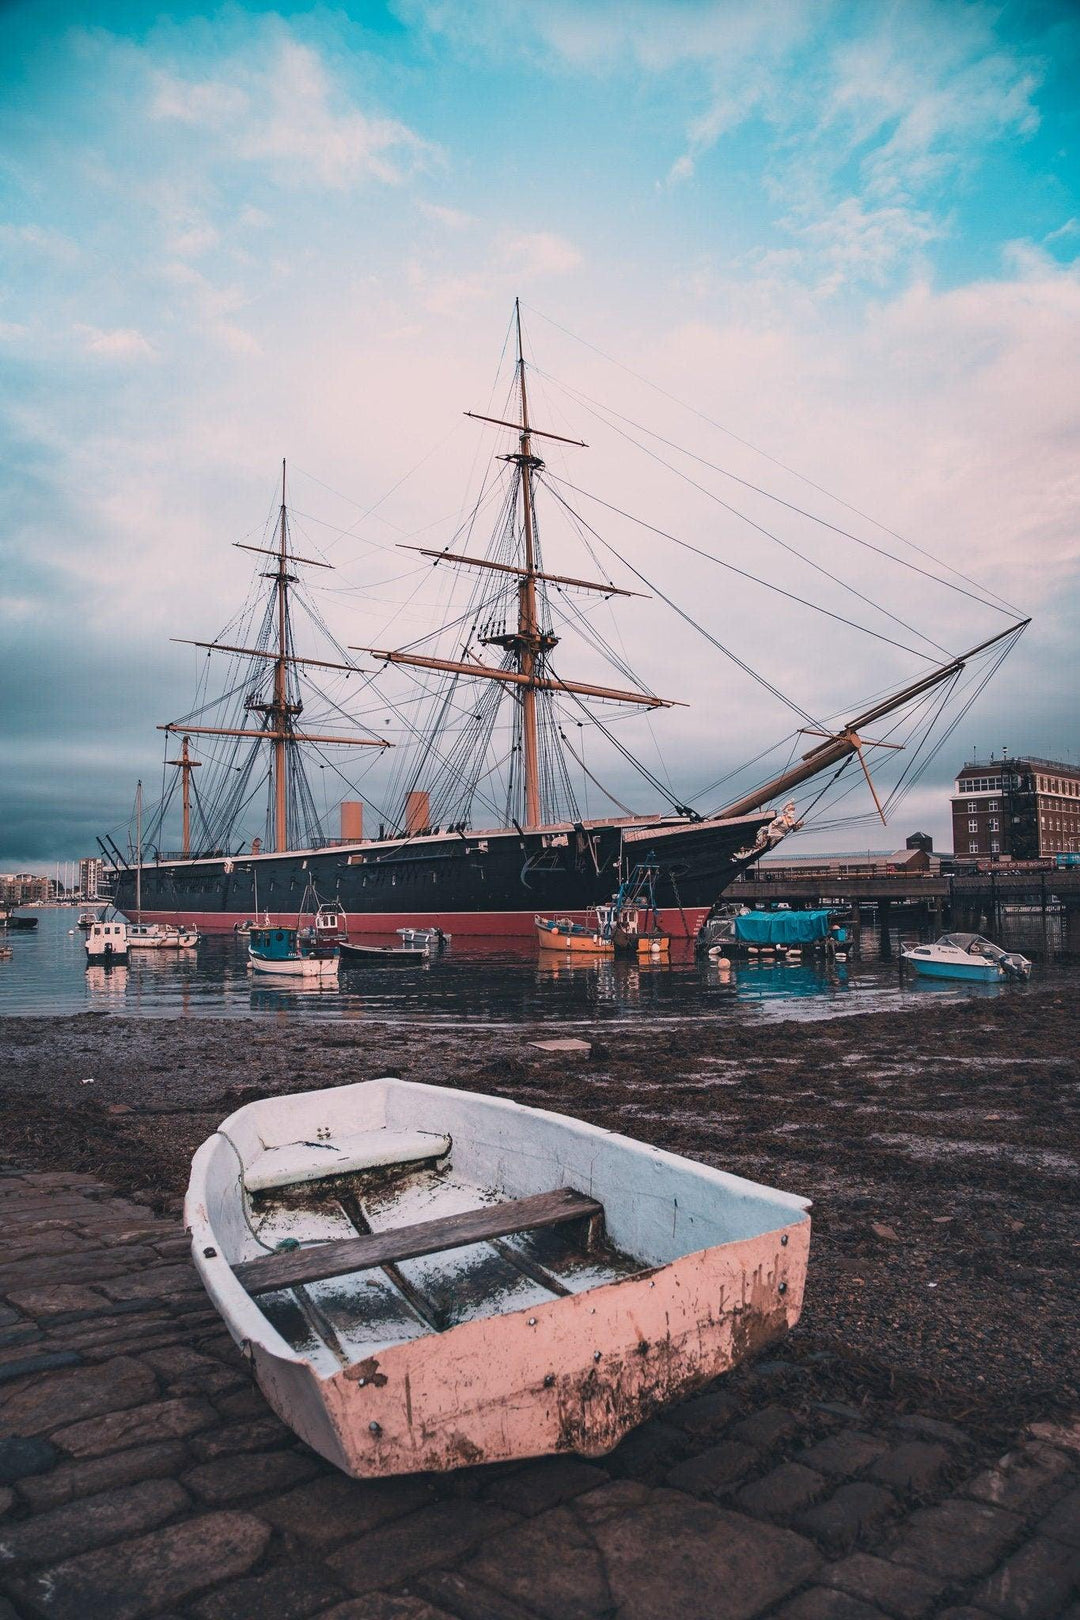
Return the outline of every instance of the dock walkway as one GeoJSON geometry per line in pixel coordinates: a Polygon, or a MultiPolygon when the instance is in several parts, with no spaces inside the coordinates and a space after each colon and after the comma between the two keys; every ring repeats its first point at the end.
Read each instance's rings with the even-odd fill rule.
{"type": "Polygon", "coordinates": [[[813,1620],[1080,1620],[1080,1419],[1033,1425],[1002,1457],[956,1426],[880,1403],[799,1398],[783,1349],[640,1428],[599,1464],[572,1457],[384,1481],[352,1482],[308,1450],[269,1410],[199,1285],[178,1218],[159,1217],[83,1174],[0,1172],[0,1592],[0,1620],[307,1620],[813,1620]]]}

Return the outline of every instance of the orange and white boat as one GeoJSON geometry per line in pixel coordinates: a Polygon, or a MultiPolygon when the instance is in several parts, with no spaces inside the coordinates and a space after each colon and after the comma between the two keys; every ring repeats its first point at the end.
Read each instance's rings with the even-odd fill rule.
{"type": "Polygon", "coordinates": [[[597,1457],[668,1402],[684,1398],[793,1325],[800,1313],[810,1240],[808,1202],[567,1117],[478,1094],[385,1078],[321,1091],[256,1101],[233,1113],[195,1155],[185,1208],[196,1268],[271,1406],[312,1447],[352,1476],[391,1475],[568,1451],[597,1457]]]}
{"type": "Polygon", "coordinates": [[[578,923],[567,917],[551,919],[536,916],[535,920],[540,950],[567,952],[596,956],[614,955],[615,947],[613,938],[603,932],[598,922],[594,928],[578,923]]]}

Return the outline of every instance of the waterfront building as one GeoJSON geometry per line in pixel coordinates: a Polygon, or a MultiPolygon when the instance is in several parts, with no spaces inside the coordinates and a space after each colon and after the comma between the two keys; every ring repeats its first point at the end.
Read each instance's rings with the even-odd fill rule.
{"type": "Polygon", "coordinates": [[[1080,853],[1080,766],[1033,756],[993,758],[988,762],[975,759],[964,764],[957,777],[951,802],[955,857],[959,858],[1037,860],[1065,853],[1080,853]]]}
{"type": "Polygon", "coordinates": [[[11,907],[20,905],[37,904],[48,901],[51,897],[49,877],[36,874],[23,873],[19,874],[0,874],[0,905],[11,907]]]}
{"type": "Polygon", "coordinates": [[[79,860],[79,893],[81,898],[88,900],[96,899],[103,890],[104,860],[99,857],[90,857],[79,860]]]}

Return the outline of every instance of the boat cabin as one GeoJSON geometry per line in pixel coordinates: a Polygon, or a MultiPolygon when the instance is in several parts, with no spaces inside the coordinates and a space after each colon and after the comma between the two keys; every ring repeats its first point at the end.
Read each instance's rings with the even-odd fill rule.
{"type": "Polygon", "coordinates": [[[126,960],[129,948],[128,931],[126,923],[117,921],[105,922],[94,921],[89,928],[85,944],[88,960],[126,960]]]}

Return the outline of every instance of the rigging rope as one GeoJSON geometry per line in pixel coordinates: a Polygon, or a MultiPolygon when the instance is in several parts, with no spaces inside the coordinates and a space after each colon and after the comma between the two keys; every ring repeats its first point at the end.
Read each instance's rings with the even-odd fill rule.
{"type": "MultiPolygon", "coordinates": [[[[931,661],[928,655],[897,641],[861,624],[757,576],[643,519],[564,479],[557,479],[549,473],[544,481],[550,487],[553,480],[625,519],[726,570],[827,617],[925,661],[931,661]]],[[[590,530],[608,549],[615,550],[594,530],[590,530]]]]}
{"type": "Polygon", "coordinates": [[[525,306],[547,323],[672,402],[807,485],[845,508],[966,582],[1019,616],[1023,616],[1020,609],[1009,603],[996,592],[991,591],[905,536],[899,533],[777,458],[665,389],[564,326],[533,306],[525,306]]]}
{"type": "Polygon", "coordinates": [[[614,417],[708,468],[800,516],[935,583],[999,612],[1010,613],[1018,611],[958,586],[804,508],[793,503],[715,463],[584,394],[553,377],[551,381],[582,402],[588,412],[652,458],[732,513],[798,556],[807,563],[917,635],[921,635],[941,652],[948,652],[917,629],[855,590],[793,547],[675,467],[614,425],[608,417],[614,417]]]}

